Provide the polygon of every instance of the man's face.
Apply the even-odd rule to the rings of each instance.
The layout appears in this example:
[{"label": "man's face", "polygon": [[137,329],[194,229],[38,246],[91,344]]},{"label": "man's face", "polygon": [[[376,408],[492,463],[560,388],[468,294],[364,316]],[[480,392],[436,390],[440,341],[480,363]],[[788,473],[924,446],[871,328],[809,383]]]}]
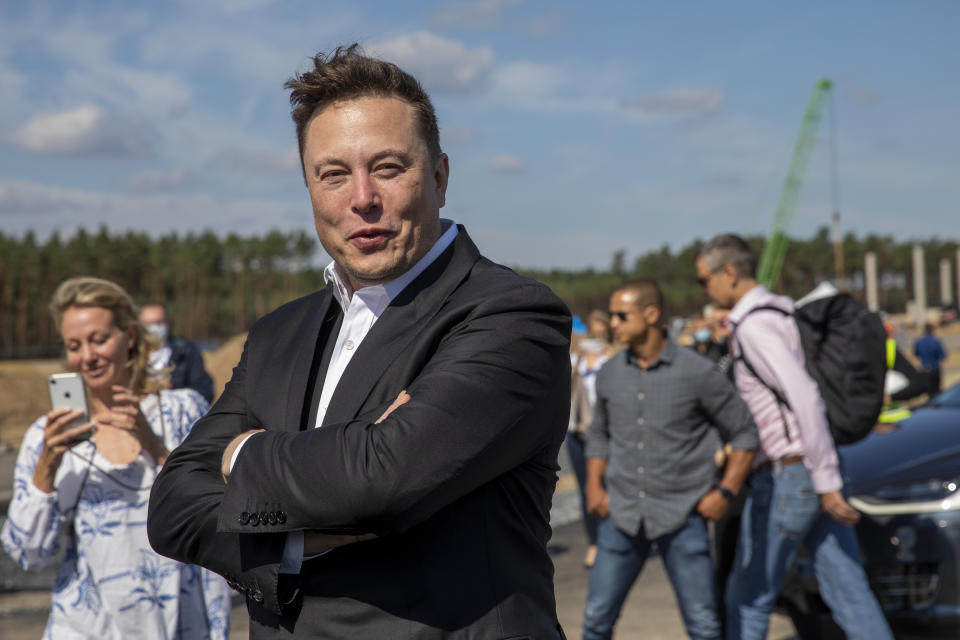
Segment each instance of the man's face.
[{"label": "man's face", "polygon": [[637,345],[645,342],[650,331],[655,325],[659,318],[659,310],[652,305],[641,309],[638,305],[635,292],[628,290],[621,290],[613,293],[610,300],[609,311],[611,318],[611,329],[616,341],[629,345]]},{"label": "man's face", "polygon": [[732,287],[733,281],[726,266],[711,270],[704,258],[697,258],[696,263],[697,278],[705,295],[720,309],[730,309],[733,305],[733,291]]},{"label": "man's face", "polygon": [[354,289],[387,282],[405,273],[426,253],[440,235],[439,210],[444,204],[449,162],[444,154],[436,163],[431,159],[416,122],[412,106],[398,98],[363,97],[331,104],[315,114],[306,127],[303,158],[318,237],[325,250],[346,273]]}]

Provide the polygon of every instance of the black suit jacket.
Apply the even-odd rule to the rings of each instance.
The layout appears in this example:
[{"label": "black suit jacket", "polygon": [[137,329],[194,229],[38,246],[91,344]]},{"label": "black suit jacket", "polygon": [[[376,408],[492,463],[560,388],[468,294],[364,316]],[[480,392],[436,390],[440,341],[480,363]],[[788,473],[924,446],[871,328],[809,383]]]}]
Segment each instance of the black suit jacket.
[{"label": "black suit jacket", "polygon": [[[365,337],[338,384],[320,430],[306,424],[313,391],[309,382],[323,350],[320,325],[334,301],[328,289],[283,306],[253,325],[240,361],[223,395],[166,463],[151,494],[148,528],[151,543],[159,553],[211,568],[248,596],[252,637],[369,638],[562,638],[556,618],[552,562],[547,553],[550,502],[556,481],[558,451],[566,430],[569,405],[569,311],[548,288],[483,258],[462,228],[453,244],[394,300]],[[375,532],[377,539],[345,546],[304,563],[299,576],[277,576],[286,531]],[[219,472],[221,452],[234,436],[256,426],[268,431],[247,441],[225,486]],[[413,398],[378,425],[374,422],[404,388]]]},{"label": "black suit jacket", "polygon": [[213,398],[213,381],[205,369],[203,359],[200,351],[194,343],[185,339],[175,338],[170,341],[171,352],[170,365],[174,367],[170,375],[171,381],[171,388],[175,389],[184,388],[190,388],[195,390],[199,393],[210,403]]}]

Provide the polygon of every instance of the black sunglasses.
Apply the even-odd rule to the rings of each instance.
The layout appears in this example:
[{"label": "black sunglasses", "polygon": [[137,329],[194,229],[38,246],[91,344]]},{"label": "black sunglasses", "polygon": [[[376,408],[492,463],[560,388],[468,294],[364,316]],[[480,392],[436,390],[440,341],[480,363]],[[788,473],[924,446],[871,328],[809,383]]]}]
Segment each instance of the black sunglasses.
[{"label": "black sunglasses", "polygon": [[707,276],[699,277],[698,275],[697,280],[701,288],[706,288],[709,281],[712,276],[723,269],[723,265],[712,270]]},{"label": "black sunglasses", "polygon": [[630,311],[609,311],[611,318],[615,318],[622,322],[626,322]]}]

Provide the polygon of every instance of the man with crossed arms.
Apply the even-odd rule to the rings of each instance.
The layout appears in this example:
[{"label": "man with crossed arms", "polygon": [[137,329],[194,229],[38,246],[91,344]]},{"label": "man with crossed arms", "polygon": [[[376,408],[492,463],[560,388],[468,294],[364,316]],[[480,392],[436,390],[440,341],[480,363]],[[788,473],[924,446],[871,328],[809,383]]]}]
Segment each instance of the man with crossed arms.
[{"label": "man with crossed arms", "polygon": [[152,490],[148,528],[152,545],[161,553],[215,570],[247,598],[252,638],[561,638],[553,590],[553,566],[547,551],[550,506],[569,409],[569,310],[547,287],[482,258],[463,227],[439,217],[449,177],[449,160],[442,152],[432,103],[414,78],[392,64],[362,55],[354,45],[313,59],[313,68],[289,81],[303,169],[320,242],[334,261],[325,269],[326,289],[287,304],[261,319],[250,330],[242,357],[222,396],[169,459]]}]

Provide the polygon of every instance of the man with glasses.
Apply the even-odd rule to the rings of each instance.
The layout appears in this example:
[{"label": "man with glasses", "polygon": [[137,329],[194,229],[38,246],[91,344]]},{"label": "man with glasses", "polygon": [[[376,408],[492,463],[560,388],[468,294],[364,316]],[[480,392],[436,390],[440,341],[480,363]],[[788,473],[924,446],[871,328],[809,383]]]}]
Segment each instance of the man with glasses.
[{"label": "man with glasses", "polygon": [[[598,373],[594,421],[587,437],[587,498],[589,511],[603,518],[598,529],[598,555],[590,576],[583,640],[610,638],[622,606],[654,543],[661,552],[689,636],[696,639],[722,637],[706,521],[719,519],[740,490],[758,444],[756,428],[748,409],[724,374],[707,359],[670,341],[663,328],[663,296],[656,283],[638,280],[621,286],[610,299],[611,327],[616,339],[628,348],[612,357]],[[721,438],[733,447],[723,476],[719,478],[713,455],[721,446]]]},{"label": "man with glasses", "polygon": [[[769,619],[785,575],[803,544],[810,551],[822,595],[848,639],[886,640],[892,637],[860,562],[853,526],[860,515],[844,498],[836,450],[828,428],[824,405],[815,382],[807,372],[798,328],[792,316],[794,304],[790,298],[773,294],[755,280],[756,260],[747,242],[735,235],[725,234],[713,238],[702,247],[696,259],[697,278],[709,298],[721,309],[730,309],[728,320],[734,328],[731,347],[737,389],[748,405],[758,426],[761,448],[749,479],[750,491],[744,507],[734,567],[727,585],[727,639],[766,639]],[[770,388],[776,388],[787,403],[781,403]],[[773,306],[788,313],[768,309]]]}]

